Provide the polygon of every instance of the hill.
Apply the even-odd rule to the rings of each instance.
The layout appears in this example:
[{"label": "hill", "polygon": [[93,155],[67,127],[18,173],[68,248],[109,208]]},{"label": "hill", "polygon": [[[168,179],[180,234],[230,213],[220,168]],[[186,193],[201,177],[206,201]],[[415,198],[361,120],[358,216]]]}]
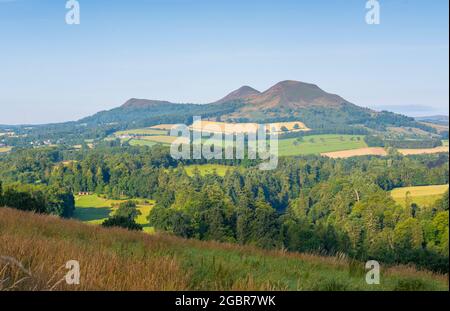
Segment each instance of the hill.
[{"label": "hill", "polygon": [[217,104],[221,104],[226,103],[232,101],[248,101],[253,99],[259,96],[261,93],[255,89],[251,87],[247,86],[242,86],[242,87],[232,92],[223,98],[216,102],[214,103]]},{"label": "hill", "polygon": [[437,115],[433,116],[429,116],[419,117],[414,118],[418,121],[436,124],[439,125],[444,125],[448,126],[449,124],[449,116],[443,115]]},{"label": "hill", "polygon": [[12,127],[17,136],[7,139],[6,143],[12,146],[26,146],[46,143],[77,145],[82,144],[87,139],[101,139],[117,131],[147,127],[162,124],[192,124],[193,116],[201,116],[204,120],[232,122],[237,123],[248,123],[301,122],[314,132],[309,134],[352,134],[363,135],[372,134],[386,139],[394,135],[389,130],[393,128],[407,133],[401,137],[411,139],[424,138],[429,139],[430,134],[435,137],[443,131],[434,125],[417,121],[413,118],[385,111],[380,112],[361,107],[349,102],[339,95],[329,93],[323,90],[318,85],[302,82],[289,80],[280,82],[262,93],[249,86],[244,86],[234,91],[217,101],[209,104],[191,104],[174,103],[167,101],[132,98],[121,106],[107,111],[102,111],[77,121],[63,123],[32,126],[18,126]]},{"label": "hill", "polygon": [[[344,257],[322,257],[313,255],[288,253],[280,251],[266,251],[251,247],[183,239],[161,234],[149,235],[117,229],[107,229],[78,222],[13,210],[0,207],[0,290],[269,290],[448,290],[447,278],[444,276],[399,266],[382,269],[381,285],[371,286],[365,283],[364,263],[349,260]],[[81,268],[81,284],[72,288],[63,282],[65,272],[64,265],[68,260],[78,260]]]},{"label": "hill", "polygon": [[90,117],[82,119],[77,123],[94,124],[107,124],[116,123],[122,125],[122,128],[133,128],[154,125],[164,123],[185,123],[190,124],[193,116],[201,116],[205,119],[235,122],[257,122],[298,121],[304,122],[311,129],[333,132],[341,130],[364,132],[369,129],[384,130],[389,126],[409,126],[435,132],[433,128],[417,122],[412,118],[384,111],[380,112],[357,106],[338,95],[329,93],[314,84],[296,81],[288,80],[277,83],[262,93],[249,86],[244,86],[230,93],[218,101],[205,105],[172,103],[167,101],[140,99],[133,98],[120,107],[107,111],[100,112]]},{"label": "hill", "polygon": [[[295,112],[301,109],[310,109],[316,107],[330,109],[341,109],[346,106],[351,106],[354,108],[358,107],[353,105],[338,95],[328,93],[324,91],[316,85],[297,81],[286,80],[278,83],[262,93],[246,98],[248,103],[233,114],[232,117],[250,117],[253,112],[270,112],[272,116],[283,115],[291,112]],[[361,108],[361,110],[370,113],[368,109]]]}]

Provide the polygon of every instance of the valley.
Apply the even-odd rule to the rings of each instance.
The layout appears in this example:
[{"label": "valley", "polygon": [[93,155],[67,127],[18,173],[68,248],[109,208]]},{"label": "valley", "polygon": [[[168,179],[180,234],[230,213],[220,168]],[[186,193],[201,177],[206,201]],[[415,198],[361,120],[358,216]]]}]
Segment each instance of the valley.
[{"label": "valley", "polygon": [[[70,122],[29,126],[0,126],[0,133],[15,133],[0,136],[0,237],[12,242],[7,245],[0,244],[0,250],[28,263],[32,257],[40,266],[26,266],[34,270],[38,278],[19,285],[24,289],[47,282],[53,266],[42,267],[63,254],[78,254],[80,260],[87,263],[86,272],[106,271],[105,275],[91,280],[78,289],[202,290],[373,290],[364,281],[364,261],[375,258],[384,268],[382,290],[448,290],[448,283],[442,282],[448,275],[448,126],[440,119],[419,120],[386,111],[376,111],[358,106],[313,84],[290,80],[280,82],[262,92],[250,87],[239,88],[218,101],[200,105],[132,98],[121,106]],[[250,131],[260,124],[271,124],[278,137],[278,161],[273,170],[259,170],[261,159],[175,159],[170,152],[171,143],[176,139],[169,134],[173,124],[185,124],[190,133],[213,129],[243,133],[246,142]],[[19,245],[38,245],[31,258],[21,254]],[[21,233],[13,234],[12,223],[20,224]],[[138,275],[146,275],[138,283],[131,280]],[[202,116],[202,125],[195,123],[195,116]],[[42,252],[51,252],[55,257],[46,258]],[[68,246],[66,241],[75,241],[75,246]],[[203,136],[202,145],[211,139]]]}]

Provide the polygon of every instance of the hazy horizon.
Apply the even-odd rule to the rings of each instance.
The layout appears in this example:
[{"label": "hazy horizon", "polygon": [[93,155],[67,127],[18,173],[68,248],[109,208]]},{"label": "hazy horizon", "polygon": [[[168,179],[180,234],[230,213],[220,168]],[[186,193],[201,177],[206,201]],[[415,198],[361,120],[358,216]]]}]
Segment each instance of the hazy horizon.
[{"label": "hazy horizon", "polygon": [[448,1],[409,1],[381,2],[381,25],[369,25],[365,23],[365,1],[282,1],[275,3],[264,1],[199,1],[188,0],[113,2],[102,0],[81,2],[81,25],[65,25],[65,1],[0,0],[0,34],[2,41],[0,52],[0,124],[38,124],[74,121],[100,111],[118,107],[131,97],[187,103],[206,103],[215,101],[245,84],[262,91],[283,80],[296,80],[316,84],[327,92],[337,94],[356,105],[378,109],[385,109],[413,116],[448,114],[448,64]]}]

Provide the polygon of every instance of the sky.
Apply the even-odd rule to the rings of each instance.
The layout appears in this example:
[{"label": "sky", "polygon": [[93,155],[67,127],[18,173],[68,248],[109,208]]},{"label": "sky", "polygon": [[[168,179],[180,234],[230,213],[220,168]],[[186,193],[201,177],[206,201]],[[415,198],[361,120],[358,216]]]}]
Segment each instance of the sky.
[{"label": "sky", "polygon": [[311,1],[287,0],[80,0],[80,25],[66,25],[66,0],[0,0],[0,124],[34,124],[74,120],[121,105],[130,98],[157,99],[183,103],[206,103],[215,101],[245,84],[262,91],[283,80],[297,80],[316,84],[326,91],[337,94],[358,105],[408,114],[412,116],[442,114],[448,114],[449,92],[449,6],[448,0],[380,0],[380,25],[366,24],[366,0],[317,0]]}]

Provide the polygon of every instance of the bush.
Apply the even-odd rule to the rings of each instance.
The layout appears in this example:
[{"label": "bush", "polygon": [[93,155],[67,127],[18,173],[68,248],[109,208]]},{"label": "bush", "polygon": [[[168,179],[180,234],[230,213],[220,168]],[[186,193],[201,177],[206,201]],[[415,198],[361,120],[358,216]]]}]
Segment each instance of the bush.
[{"label": "bush", "polygon": [[112,216],[103,222],[102,225],[104,227],[119,227],[135,231],[142,231],[143,227],[139,224],[138,224],[133,220],[128,217],[118,216]]}]

